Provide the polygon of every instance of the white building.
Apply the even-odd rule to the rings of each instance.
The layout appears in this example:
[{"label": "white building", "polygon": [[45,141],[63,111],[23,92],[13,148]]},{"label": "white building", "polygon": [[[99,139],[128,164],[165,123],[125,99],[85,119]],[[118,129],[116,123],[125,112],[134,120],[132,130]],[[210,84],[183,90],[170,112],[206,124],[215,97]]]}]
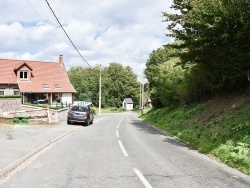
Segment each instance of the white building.
[{"label": "white building", "polygon": [[123,101],[123,108],[127,110],[133,110],[133,100],[130,98],[125,98]]}]

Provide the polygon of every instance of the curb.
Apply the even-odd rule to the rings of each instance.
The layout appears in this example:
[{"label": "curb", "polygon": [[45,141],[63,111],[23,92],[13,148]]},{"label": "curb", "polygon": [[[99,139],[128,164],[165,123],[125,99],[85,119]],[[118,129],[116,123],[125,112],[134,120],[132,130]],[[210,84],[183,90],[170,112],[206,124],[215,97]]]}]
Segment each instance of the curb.
[{"label": "curb", "polygon": [[34,149],[26,154],[15,161],[8,165],[0,171],[0,179],[7,176],[8,174],[9,173],[14,170],[21,164],[25,161],[27,160],[36,154],[52,144],[56,142],[73,133],[77,131],[83,127],[79,127],[75,129],[59,136],[51,140],[50,140],[46,143]]}]

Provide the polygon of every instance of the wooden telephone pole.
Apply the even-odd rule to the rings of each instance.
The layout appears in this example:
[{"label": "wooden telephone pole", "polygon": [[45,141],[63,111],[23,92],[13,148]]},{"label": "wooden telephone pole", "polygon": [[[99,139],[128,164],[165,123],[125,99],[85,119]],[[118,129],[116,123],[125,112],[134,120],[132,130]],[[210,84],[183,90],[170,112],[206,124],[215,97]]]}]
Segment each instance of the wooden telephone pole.
[{"label": "wooden telephone pole", "polygon": [[141,91],[141,113],[143,116],[144,102],[144,69],[142,72],[142,78]]}]

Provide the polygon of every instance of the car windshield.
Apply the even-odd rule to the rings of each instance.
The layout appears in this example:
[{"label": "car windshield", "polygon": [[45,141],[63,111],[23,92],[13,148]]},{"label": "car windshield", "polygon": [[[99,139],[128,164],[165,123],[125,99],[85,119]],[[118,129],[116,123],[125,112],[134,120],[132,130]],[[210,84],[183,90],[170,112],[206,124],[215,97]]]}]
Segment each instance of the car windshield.
[{"label": "car windshield", "polygon": [[86,112],[88,111],[86,107],[76,106],[74,106],[70,109],[73,111]]}]

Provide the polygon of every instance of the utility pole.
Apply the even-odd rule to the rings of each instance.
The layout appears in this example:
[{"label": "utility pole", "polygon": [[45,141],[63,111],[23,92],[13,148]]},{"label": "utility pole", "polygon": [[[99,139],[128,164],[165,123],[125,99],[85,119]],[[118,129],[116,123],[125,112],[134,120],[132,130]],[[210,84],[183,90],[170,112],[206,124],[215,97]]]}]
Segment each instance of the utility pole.
[{"label": "utility pole", "polygon": [[141,82],[140,85],[140,90],[139,97],[140,95],[139,104],[139,109],[141,109],[141,101],[142,103],[141,98]]},{"label": "utility pole", "polygon": [[142,72],[142,84],[141,93],[142,91],[141,104],[142,108],[141,113],[143,116],[144,102],[144,69]]},{"label": "utility pole", "polygon": [[99,115],[101,115],[101,64],[100,66],[100,72],[99,85]]}]

